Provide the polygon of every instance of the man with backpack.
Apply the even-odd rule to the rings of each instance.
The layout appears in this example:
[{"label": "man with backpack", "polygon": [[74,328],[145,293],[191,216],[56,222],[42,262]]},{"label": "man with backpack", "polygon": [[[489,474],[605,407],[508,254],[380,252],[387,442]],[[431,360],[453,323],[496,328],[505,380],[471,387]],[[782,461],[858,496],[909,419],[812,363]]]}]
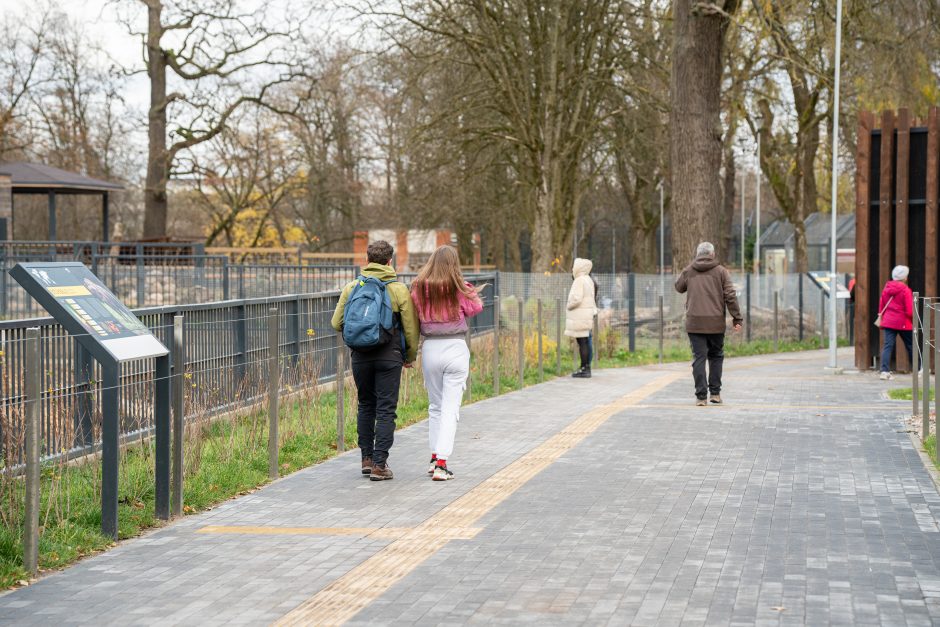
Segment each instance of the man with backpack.
[{"label": "man with backpack", "polygon": [[362,457],[361,472],[375,481],[393,479],[393,474],[386,460],[393,442],[402,367],[411,368],[416,358],[419,339],[419,324],[408,288],[397,280],[396,272],[390,265],[394,250],[387,241],[376,241],[367,247],[368,265],[362,269],[361,275],[343,289],[331,321],[333,328],[342,333],[344,341],[351,349],[351,366],[358,393],[358,441]]}]

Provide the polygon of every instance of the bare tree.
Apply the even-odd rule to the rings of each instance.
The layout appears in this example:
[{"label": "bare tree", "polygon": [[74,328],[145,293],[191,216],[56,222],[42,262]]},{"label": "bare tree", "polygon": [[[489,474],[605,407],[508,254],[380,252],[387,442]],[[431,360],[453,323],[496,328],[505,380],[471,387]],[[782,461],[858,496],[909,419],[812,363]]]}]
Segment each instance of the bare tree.
[{"label": "bare tree", "polygon": [[145,189],[145,214],[143,235],[146,239],[166,237],[167,221],[167,185],[179,153],[193,149],[221,133],[239,108],[247,104],[275,108],[271,98],[278,88],[305,74],[298,62],[299,57],[291,42],[302,39],[296,25],[271,26],[264,7],[244,9],[241,0],[135,0],[146,8],[147,31],[130,30],[144,40],[144,53],[151,94],[148,115],[148,158]]},{"label": "bare tree", "polygon": [[[557,268],[556,258],[568,259],[580,200],[588,180],[582,167],[586,147],[600,128],[599,106],[605,94],[611,89],[616,49],[622,39],[625,5],[608,0],[563,0],[486,3],[473,0],[457,0],[446,3],[428,2],[396,3],[394,12],[370,10],[370,14],[393,18],[386,31],[399,39],[404,50],[415,53],[431,65],[445,63],[464,80],[451,95],[449,123],[456,133],[473,135],[507,147],[517,184],[525,191],[521,208],[529,221],[533,253],[532,268],[539,271]],[[412,35],[403,35],[397,28],[406,23]]]},{"label": "bare tree", "polygon": [[48,52],[46,48],[52,32],[55,15],[55,7],[47,6],[39,13],[38,18],[33,20],[10,13],[4,15],[3,21],[0,25],[0,159],[15,155],[28,147],[31,142],[27,107],[30,93],[48,80],[44,61]]}]

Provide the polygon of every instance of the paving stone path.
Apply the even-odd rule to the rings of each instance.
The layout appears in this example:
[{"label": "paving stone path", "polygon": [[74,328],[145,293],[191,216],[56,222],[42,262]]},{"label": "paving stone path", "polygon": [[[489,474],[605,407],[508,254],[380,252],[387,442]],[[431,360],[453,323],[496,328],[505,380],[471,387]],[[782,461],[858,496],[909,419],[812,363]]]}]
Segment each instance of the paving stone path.
[{"label": "paving stone path", "polygon": [[18,624],[413,624],[601,624],[620,625],[781,624],[930,625],[940,619],[940,495],[903,423],[910,404],[885,400],[886,383],[869,374],[825,375],[825,352],[727,360],[723,407],[693,407],[690,370],[686,364],[595,372],[593,380],[558,380],[464,408],[450,483],[433,483],[427,478],[426,423],[398,432],[390,461],[396,480],[377,484],[360,478],[356,451],[287,477],[253,494],[179,521],[0,598],[0,621]]}]

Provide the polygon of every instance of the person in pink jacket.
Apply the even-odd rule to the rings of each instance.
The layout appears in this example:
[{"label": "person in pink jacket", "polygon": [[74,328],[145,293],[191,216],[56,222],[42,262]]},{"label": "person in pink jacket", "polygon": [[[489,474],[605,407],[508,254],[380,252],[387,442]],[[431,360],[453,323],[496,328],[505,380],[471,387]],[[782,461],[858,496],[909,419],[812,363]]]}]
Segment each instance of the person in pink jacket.
[{"label": "person in pink jacket", "polygon": [[412,285],[412,296],[419,318],[421,334],[424,338],[421,351],[424,380],[429,398],[429,441],[431,452],[431,460],[428,472],[434,481],[444,481],[452,479],[454,475],[446,464],[453,450],[460,407],[470,368],[470,352],[465,338],[468,327],[467,319],[481,313],[483,305],[476,289],[464,280],[460,269],[458,253],[453,247],[445,245],[438,248],[419,272]]},{"label": "person in pink jacket", "polygon": [[890,369],[890,363],[897,336],[901,337],[909,356],[912,354],[912,341],[913,299],[912,292],[907,283],[909,268],[903,265],[898,265],[892,271],[892,280],[886,283],[881,295],[879,303],[879,311],[881,315],[881,327],[884,333],[884,343],[881,356],[880,377],[883,380],[893,379]]}]

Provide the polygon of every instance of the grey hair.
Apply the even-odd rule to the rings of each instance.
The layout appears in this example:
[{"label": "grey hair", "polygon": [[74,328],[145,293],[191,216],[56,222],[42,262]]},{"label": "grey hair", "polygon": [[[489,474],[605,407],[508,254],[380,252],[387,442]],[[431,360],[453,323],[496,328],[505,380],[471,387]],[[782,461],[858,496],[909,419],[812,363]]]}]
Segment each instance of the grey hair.
[{"label": "grey hair", "polygon": [[715,249],[713,244],[709,242],[702,242],[697,246],[696,253],[696,257],[703,256],[713,256],[715,253]]}]

